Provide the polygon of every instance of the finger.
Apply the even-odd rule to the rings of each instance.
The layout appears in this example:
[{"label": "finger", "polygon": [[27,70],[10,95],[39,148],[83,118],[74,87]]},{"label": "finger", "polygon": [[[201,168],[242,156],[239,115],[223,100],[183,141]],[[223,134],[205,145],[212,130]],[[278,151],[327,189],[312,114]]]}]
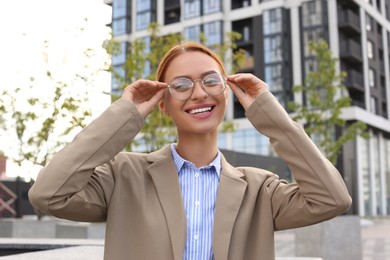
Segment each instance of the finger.
[{"label": "finger", "polygon": [[246,94],[244,90],[239,86],[233,82],[228,82],[228,84],[232,90],[233,92],[237,97],[240,102],[241,103]]},{"label": "finger", "polygon": [[158,91],[167,87],[167,84],[165,83],[155,81],[145,80],[139,80],[134,86],[134,93],[138,95],[138,99],[145,100],[150,100]]},{"label": "finger", "polygon": [[238,82],[238,81],[242,81],[251,77],[253,77],[253,75],[249,73],[237,73],[239,74],[229,75],[227,78],[228,80]]},{"label": "finger", "polygon": [[268,86],[265,82],[253,75],[249,73],[244,74],[240,74],[232,75],[232,77],[227,79],[234,82],[244,90],[248,95],[257,96],[267,91],[268,91]]},{"label": "finger", "polygon": [[154,105],[158,103],[163,97],[164,93],[164,89],[161,89],[148,101]]},{"label": "finger", "polygon": [[152,98],[158,93],[167,88],[167,84],[165,83],[158,82],[154,82],[154,84],[150,86],[149,86],[142,91],[142,93],[144,96],[146,100],[150,100]]},{"label": "finger", "polygon": [[251,74],[237,74],[236,76],[232,78],[234,82],[241,86],[241,85],[244,87],[249,87],[257,84],[260,83],[260,80]]}]

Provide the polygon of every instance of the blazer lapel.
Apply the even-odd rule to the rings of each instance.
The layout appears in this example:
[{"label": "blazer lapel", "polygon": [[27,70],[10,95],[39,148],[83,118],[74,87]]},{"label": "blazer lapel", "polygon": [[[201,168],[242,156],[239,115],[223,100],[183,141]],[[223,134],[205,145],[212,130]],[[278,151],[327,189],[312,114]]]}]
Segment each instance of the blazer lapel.
[{"label": "blazer lapel", "polygon": [[172,244],[173,252],[175,260],[182,260],[185,245],[186,235],[186,217],[179,183],[177,170],[172,159],[169,146],[167,146],[162,149],[149,155],[147,159],[153,163],[148,168],[149,173],[153,181],[165,215]]},{"label": "blazer lapel", "polygon": [[215,217],[214,220],[214,229],[213,246],[214,256],[216,260],[224,260],[228,258],[228,254],[233,227],[239,211],[246,190],[247,184],[242,178],[244,175],[226,162],[226,161],[222,156],[222,168],[217,196]]}]

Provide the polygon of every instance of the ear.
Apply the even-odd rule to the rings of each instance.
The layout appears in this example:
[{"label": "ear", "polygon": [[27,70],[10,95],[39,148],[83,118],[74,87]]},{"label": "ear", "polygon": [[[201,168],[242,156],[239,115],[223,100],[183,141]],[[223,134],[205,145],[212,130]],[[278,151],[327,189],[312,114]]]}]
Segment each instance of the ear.
[{"label": "ear", "polygon": [[160,111],[165,114],[165,115],[170,116],[170,115],[165,105],[164,98],[158,102],[158,106]]},{"label": "ear", "polygon": [[225,92],[224,95],[225,93],[226,105],[228,105],[229,97],[230,88],[227,84],[226,90],[225,88]]}]

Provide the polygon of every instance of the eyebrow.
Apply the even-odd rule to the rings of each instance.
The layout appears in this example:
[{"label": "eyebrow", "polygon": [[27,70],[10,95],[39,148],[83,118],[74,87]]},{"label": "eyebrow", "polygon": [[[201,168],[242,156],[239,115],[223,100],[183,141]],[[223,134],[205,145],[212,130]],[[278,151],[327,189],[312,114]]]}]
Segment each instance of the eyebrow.
[{"label": "eyebrow", "polygon": [[[213,73],[220,73],[215,70],[209,70],[211,71],[207,71],[201,74],[201,79],[202,79],[206,76]],[[172,81],[178,78],[185,78],[193,80],[191,76],[189,75],[180,75],[175,77],[170,81]]]}]

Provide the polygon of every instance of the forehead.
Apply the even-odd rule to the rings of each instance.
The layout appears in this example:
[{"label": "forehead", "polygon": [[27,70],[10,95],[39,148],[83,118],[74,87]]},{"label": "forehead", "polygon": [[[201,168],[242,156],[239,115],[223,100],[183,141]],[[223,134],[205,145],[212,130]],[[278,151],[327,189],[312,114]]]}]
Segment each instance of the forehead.
[{"label": "forehead", "polygon": [[184,75],[188,75],[192,78],[197,78],[205,72],[215,70],[213,71],[221,72],[218,63],[210,56],[204,53],[196,51],[186,52],[181,54],[173,59],[169,65],[166,72],[165,78],[166,82],[178,76]]}]

